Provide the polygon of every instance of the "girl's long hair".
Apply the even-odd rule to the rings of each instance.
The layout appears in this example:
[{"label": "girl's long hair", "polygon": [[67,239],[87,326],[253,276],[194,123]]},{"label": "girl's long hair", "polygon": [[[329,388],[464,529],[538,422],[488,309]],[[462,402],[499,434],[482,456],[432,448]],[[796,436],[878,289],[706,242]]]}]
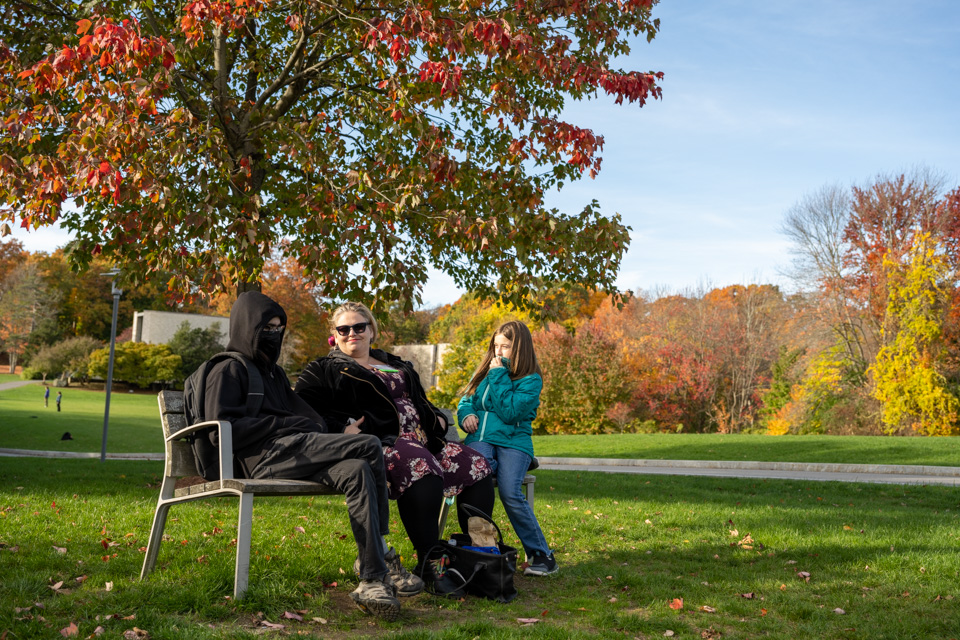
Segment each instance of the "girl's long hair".
[{"label": "girl's long hair", "polygon": [[512,348],[509,360],[509,376],[512,381],[534,373],[542,374],[536,355],[531,334],[528,328],[522,321],[509,321],[502,324],[493,334],[490,339],[487,351],[467,386],[462,391],[462,395],[467,396],[472,395],[489,371],[491,362],[495,355],[495,347],[494,340],[500,334],[512,342]]}]

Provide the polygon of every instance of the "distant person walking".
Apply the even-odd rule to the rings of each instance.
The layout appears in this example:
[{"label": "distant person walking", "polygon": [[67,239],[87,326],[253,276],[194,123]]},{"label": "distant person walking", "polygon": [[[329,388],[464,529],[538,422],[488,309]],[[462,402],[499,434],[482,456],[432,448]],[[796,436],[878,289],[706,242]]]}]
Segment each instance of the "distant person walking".
[{"label": "distant person walking", "polygon": [[60,412],[61,410],[61,406],[62,392],[58,391],[55,402],[56,402],[57,411]]},{"label": "distant person walking", "polygon": [[49,405],[50,390],[49,385],[45,387],[44,399],[44,403],[45,407],[48,407]]}]

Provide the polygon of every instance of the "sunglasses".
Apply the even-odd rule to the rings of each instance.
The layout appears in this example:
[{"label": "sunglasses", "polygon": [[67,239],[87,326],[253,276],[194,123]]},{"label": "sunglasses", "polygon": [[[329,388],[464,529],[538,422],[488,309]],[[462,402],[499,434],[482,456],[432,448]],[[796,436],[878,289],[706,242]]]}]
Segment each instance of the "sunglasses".
[{"label": "sunglasses", "polygon": [[352,329],[355,334],[359,335],[364,333],[370,324],[369,322],[362,322],[352,325],[343,325],[335,327],[335,329],[340,336],[345,337],[349,335]]}]

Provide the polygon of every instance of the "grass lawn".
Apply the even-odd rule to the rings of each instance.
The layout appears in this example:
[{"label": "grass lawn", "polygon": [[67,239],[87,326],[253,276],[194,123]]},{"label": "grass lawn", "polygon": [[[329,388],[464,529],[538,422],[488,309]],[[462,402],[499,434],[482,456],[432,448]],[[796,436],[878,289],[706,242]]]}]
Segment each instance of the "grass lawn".
[{"label": "grass lawn", "polygon": [[[45,450],[86,452],[100,452],[104,418],[105,393],[101,390],[92,390],[79,387],[52,388],[48,407],[44,407],[42,385],[28,385],[0,392],[0,447]],[[110,421],[108,431],[108,452],[163,452],[163,445],[159,421],[156,393],[130,393],[116,390],[111,394]],[[61,412],[56,412],[55,399],[58,389],[63,393]],[[64,432],[70,432],[74,440],[61,441]]]},{"label": "grass lawn", "polygon": [[534,445],[537,456],[552,456],[681,460],[738,460],[759,461],[960,466],[960,438],[856,436],[781,436],[726,434],[611,434],[603,435],[534,436]]},{"label": "grass lawn", "polygon": [[[537,514],[560,563],[560,573],[546,578],[515,578],[521,596],[507,606],[471,597],[460,603],[422,595],[404,600],[402,620],[386,624],[360,613],[349,600],[355,551],[341,498],[262,499],[256,503],[250,591],[242,602],[230,601],[237,501],[224,499],[174,506],[156,571],[146,582],[137,581],[158,488],[159,463],[5,459],[0,467],[0,630],[8,638],[53,638],[74,623],[83,638],[104,627],[104,638],[117,638],[137,626],[154,640],[279,637],[452,639],[497,638],[665,638],[701,639],[808,638],[892,640],[960,637],[960,544],[957,493],[953,488],[652,476],[538,471]],[[391,541],[413,564],[412,552],[394,513]],[[518,544],[498,504],[495,515],[510,544]],[[520,626],[518,618],[539,618],[534,626]]]},{"label": "grass lawn", "polygon": [[[733,460],[960,466],[960,438],[848,436],[783,436],[720,434],[610,434],[582,436],[534,436],[535,451],[541,456],[616,458]],[[52,389],[50,408],[43,408],[43,386],[31,385],[0,392],[0,447],[83,452],[100,452],[103,425],[104,391],[72,387],[64,389],[63,410],[58,415],[53,402],[56,391]],[[115,390],[112,396],[107,451],[119,453],[135,452],[162,453],[156,394],[152,392],[129,393]],[[70,431],[74,440],[60,441],[64,431]]]},{"label": "grass lawn", "polygon": [[18,374],[0,373],[0,383],[13,382],[18,381],[22,381],[21,377]]}]

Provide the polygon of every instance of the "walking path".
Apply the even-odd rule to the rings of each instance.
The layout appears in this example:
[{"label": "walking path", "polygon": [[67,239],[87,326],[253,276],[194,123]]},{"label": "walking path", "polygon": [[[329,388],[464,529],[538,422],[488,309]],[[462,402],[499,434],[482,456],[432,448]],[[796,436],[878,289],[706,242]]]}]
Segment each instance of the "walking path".
[{"label": "walking path", "polygon": [[547,470],[580,471],[660,475],[683,475],[749,478],[792,479],[801,480],[904,484],[931,484],[960,486],[960,468],[935,466],[776,462],[621,459],[609,459],[554,457],[540,457],[540,468]]},{"label": "walking path", "polygon": [[42,382],[38,380],[28,380],[26,381],[15,381],[0,383],[0,391],[11,389],[32,384],[39,384]]},{"label": "walking path", "polygon": [[[960,486],[960,467],[950,467],[907,465],[884,465],[778,462],[609,459],[560,457],[540,457],[540,470],[578,471],[658,475],[680,475],[741,478],[748,479],[787,479],[819,481]],[[99,453],[88,453],[0,448],[0,456],[15,457],[70,458],[99,459]],[[108,453],[106,457],[111,460],[139,460],[162,461],[164,457],[161,453]]]}]

